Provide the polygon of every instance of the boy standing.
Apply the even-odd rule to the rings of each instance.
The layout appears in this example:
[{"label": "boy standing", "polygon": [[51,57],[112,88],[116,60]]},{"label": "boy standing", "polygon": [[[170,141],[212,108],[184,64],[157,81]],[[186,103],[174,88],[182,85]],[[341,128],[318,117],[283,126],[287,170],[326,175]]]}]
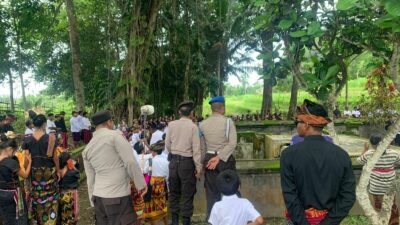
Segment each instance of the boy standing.
[{"label": "boy standing", "polygon": [[[217,189],[221,192],[223,196],[221,201],[215,203],[211,211],[210,217],[208,222],[214,225],[244,225],[248,224],[253,225],[262,225],[264,222],[263,218],[260,214],[254,207],[250,201],[244,198],[240,198],[237,196],[240,186],[240,180],[236,172],[232,170],[226,170],[218,175],[217,180]],[[251,223],[247,222],[251,221]]]}]

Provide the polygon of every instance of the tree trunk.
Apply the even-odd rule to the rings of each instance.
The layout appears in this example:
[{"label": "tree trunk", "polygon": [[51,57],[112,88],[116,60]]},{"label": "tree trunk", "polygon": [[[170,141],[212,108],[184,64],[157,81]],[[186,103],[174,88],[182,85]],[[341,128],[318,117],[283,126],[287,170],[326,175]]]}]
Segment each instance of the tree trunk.
[{"label": "tree trunk", "polygon": [[[272,58],[268,59],[263,59],[263,70],[264,76],[270,75],[268,79],[264,79],[263,92],[263,97],[262,104],[261,113],[264,117],[267,113],[271,114],[272,112],[273,98],[273,88],[272,79],[274,79],[270,68],[273,63],[274,63]],[[266,31],[261,32],[262,50],[263,54],[271,54],[272,56],[273,48],[273,43],[272,39],[273,37],[273,33],[272,31],[268,32]]]},{"label": "tree trunk", "polygon": [[328,117],[332,119],[332,122],[327,125],[327,127],[330,137],[333,139],[334,143],[339,144],[339,139],[334,126],[334,109],[336,102],[336,96],[332,94],[330,96],[329,94],[328,100],[323,104],[326,108],[328,113]]},{"label": "tree trunk", "polygon": [[293,76],[292,86],[291,90],[290,103],[288,111],[287,118],[289,120],[294,119],[294,116],[296,111],[298,95],[298,90],[299,86],[296,78]]},{"label": "tree trunk", "polygon": [[349,91],[348,80],[348,76],[346,80],[345,93],[345,108],[348,109],[349,107],[349,103],[348,99],[349,95],[348,97]]},{"label": "tree trunk", "polygon": [[217,95],[221,96],[223,95],[222,92],[222,87],[221,70],[221,55],[219,51],[218,55],[217,70],[218,86]]},{"label": "tree trunk", "polygon": [[199,86],[197,96],[197,100],[196,115],[201,116],[202,116],[203,110],[204,93],[204,90],[200,87]]},{"label": "tree trunk", "polygon": [[273,113],[272,112],[273,93],[273,87],[271,83],[271,80],[267,79],[264,79],[263,82],[264,82],[263,89],[263,98],[261,111],[261,115],[265,116],[265,115]]},{"label": "tree trunk", "polygon": [[390,69],[391,78],[397,90],[400,91],[400,83],[398,79],[399,63],[400,45],[400,37],[397,37],[397,34],[394,40],[392,57],[391,57],[389,65]]},{"label": "tree trunk", "polygon": [[13,79],[12,74],[10,69],[8,73],[9,77],[9,81],[10,95],[10,99],[11,111],[13,112],[15,111],[14,96],[14,94]]},{"label": "tree trunk", "polygon": [[[143,82],[143,78],[147,61],[150,44],[150,39],[151,41],[155,29],[158,12],[161,6],[162,1],[152,1],[146,4],[150,4],[150,8],[149,11],[144,12],[141,4],[145,4],[143,1],[134,1],[132,8],[132,18],[139,18],[131,21],[128,45],[128,52],[122,71],[121,79],[125,84],[125,88],[121,96],[125,97],[126,102],[125,102],[128,113],[128,124],[132,124],[134,116],[134,108],[139,107],[139,103],[136,98],[139,94],[139,85]],[[142,38],[143,42],[138,45],[135,41]]]},{"label": "tree trunk", "polygon": [[24,110],[26,111],[28,110],[28,106],[26,98],[25,89],[23,74],[22,62],[22,58],[19,38],[17,36],[17,45],[18,63],[18,74],[20,79],[22,95],[23,103]]},{"label": "tree trunk", "polygon": [[375,210],[370,201],[368,191],[367,191],[371,175],[372,170],[379,159],[385,151],[389,146],[397,134],[400,129],[400,117],[397,117],[397,121],[389,128],[385,136],[376,149],[371,158],[368,160],[366,165],[364,165],[360,179],[357,187],[356,192],[357,199],[364,211],[366,216],[368,217],[373,225],[377,225],[388,224],[390,213],[390,207],[393,200],[392,194],[384,197],[384,201],[383,208],[381,213],[379,213]]},{"label": "tree trunk", "polygon": [[188,61],[186,65],[184,77],[184,92],[183,99],[184,101],[189,100],[189,80],[191,64],[191,58],[190,51],[189,49],[189,54]]},{"label": "tree trunk", "polygon": [[79,47],[79,39],[78,34],[77,23],[75,15],[74,6],[73,0],[65,0],[66,4],[66,8],[69,25],[69,30],[70,46],[72,62],[72,78],[73,78],[75,98],[78,110],[84,110],[85,106],[84,85],[82,79],[82,72],[80,56]]}]

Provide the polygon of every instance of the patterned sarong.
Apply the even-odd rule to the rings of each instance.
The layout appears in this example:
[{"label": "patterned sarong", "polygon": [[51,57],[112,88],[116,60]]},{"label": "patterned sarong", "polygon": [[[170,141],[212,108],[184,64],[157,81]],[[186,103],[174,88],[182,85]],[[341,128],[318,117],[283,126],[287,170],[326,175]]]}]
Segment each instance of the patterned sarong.
[{"label": "patterned sarong", "polygon": [[79,210],[78,201],[78,190],[72,190],[68,191],[62,191],[60,194],[60,206],[61,220],[61,224],[66,225],[73,225],[77,224],[78,220],[78,214]]},{"label": "patterned sarong", "polygon": [[152,222],[157,221],[164,218],[167,214],[168,210],[167,211],[166,196],[167,196],[166,181],[165,177],[157,177],[153,176],[150,181],[152,188],[151,201],[145,203],[144,215],[144,219],[149,222]]},{"label": "patterned sarong", "polygon": [[131,191],[132,203],[134,207],[134,212],[135,212],[137,216],[137,220],[135,223],[135,225],[140,225],[144,224],[143,215],[145,205],[142,197],[136,188],[133,182],[131,182]]},{"label": "patterned sarong", "polygon": [[[306,218],[310,224],[311,225],[319,225],[325,218],[328,213],[328,211],[326,210],[319,210],[312,208],[305,210]],[[287,210],[285,212],[285,216],[287,220],[286,223],[286,225],[293,225],[293,223]]]},{"label": "patterned sarong", "polygon": [[58,205],[59,195],[57,187],[57,183],[56,168],[39,167],[41,168],[32,168],[31,175],[31,187],[30,198],[32,214],[32,218],[37,224],[46,225],[56,225],[57,221],[58,213]]}]

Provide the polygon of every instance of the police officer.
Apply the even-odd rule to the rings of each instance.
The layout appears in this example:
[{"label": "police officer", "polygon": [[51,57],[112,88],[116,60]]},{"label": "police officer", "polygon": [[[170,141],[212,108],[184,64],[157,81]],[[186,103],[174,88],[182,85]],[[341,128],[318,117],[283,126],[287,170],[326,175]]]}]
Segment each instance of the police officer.
[{"label": "police officer", "polygon": [[201,140],[201,146],[202,152],[206,152],[203,163],[205,172],[205,186],[207,202],[207,218],[209,218],[213,204],[221,199],[221,193],[217,190],[216,179],[219,173],[225,170],[236,170],[236,163],[233,155],[237,142],[237,135],[235,126],[233,122],[230,118],[225,117],[225,98],[222,96],[218,96],[211,99],[208,103],[211,105],[212,115],[200,124]]},{"label": "police officer", "polygon": [[[190,225],[190,219],[193,213],[193,201],[196,190],[196,177],[199,178],[202,170],[200,142],[198,127],[192,122],[194,103],[190,101],[185,101],[179,105],[178,110],[181,118],[170,123],[168,132],[166,136],[166,147],[170,152],[169,157],[170,161],[169,168],[169,203],[172,216],[172,225],[179,225],[179,215],[183,216],[183,225]],[[180,208],[180,198],[182,201],[182,208]]]}]

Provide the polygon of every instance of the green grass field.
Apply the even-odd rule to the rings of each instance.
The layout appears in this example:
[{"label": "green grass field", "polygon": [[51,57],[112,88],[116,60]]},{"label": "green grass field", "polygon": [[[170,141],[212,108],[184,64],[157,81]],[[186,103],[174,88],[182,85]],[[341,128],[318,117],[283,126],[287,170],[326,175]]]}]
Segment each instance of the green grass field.
[{"label": "green grass field", "polygon": [[[262,102],[262,94],[253,95],[231,96],[226,96],[227,115],[238,114],[245,114],[249,109],[253,113],[260,111]],[[360,99],[362,94],[367,94],[365,88],[366,78],[361,78],[349,81],[349,104],[351,108],[355,106]],[[282,112],[287,112],[289,106],[290,98],[290,92],[273,92],[273,113],[275,110],[279,110]],[[307,98],[311,100],[315,100],[316,99],[305,91],[301,90],[298,94],[298,104],[301,104],[304,99]],[[345,98],[345,91],[344,88],[341,94],[338,99],[339,107],[342,112],[344,108]],[[208,104],[209,99],[205,99],[203,107],[203,115],[212,113]]]}]

